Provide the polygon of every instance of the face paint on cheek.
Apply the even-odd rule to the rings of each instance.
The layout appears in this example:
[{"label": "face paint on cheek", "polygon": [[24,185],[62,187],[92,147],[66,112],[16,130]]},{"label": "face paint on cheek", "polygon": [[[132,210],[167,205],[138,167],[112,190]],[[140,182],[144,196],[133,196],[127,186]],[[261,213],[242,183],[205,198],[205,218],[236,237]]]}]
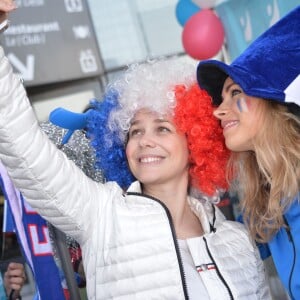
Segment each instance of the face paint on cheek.
[{"label": "face paint on cheek", "polygon": [[251,110],[252,103],[250,98],[249,100],[248,97],[245,102],[248,109],[249,110]]},{"label": "face paint on cheek", "polygon": [[248,112],[249,103],[243,98],[239,98],[237,101],[237,106],[240,112]]}]

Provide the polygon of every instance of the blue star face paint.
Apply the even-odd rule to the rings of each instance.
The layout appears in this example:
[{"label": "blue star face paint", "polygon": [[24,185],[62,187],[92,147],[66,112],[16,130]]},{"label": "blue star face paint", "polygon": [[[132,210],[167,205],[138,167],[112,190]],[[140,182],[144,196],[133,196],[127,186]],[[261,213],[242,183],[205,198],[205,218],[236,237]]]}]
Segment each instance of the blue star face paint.
[{"label": "blue star face paint", "polygon": [[240,98],[237,100],[237,104],[236,102],[239,111],[242,112],[248,112],[248,106],[246,100],[244,98]]}]

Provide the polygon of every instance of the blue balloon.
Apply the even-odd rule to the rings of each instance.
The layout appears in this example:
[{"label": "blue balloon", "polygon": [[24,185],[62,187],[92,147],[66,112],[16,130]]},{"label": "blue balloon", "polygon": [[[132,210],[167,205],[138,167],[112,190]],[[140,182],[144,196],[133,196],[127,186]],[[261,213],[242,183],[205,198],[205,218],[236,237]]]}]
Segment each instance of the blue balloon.
[{"label": "blue balloon", "polygon": [[176,9],[175,11],[177,20],[181,26],[184,26],[185,24],[191,16],[200,11],[200,8],[190,0],[181,0],[177,2]]},{"label": "blue balloon", "polygon": [[55,125],[56,125],[63,128],[71,130],[77,130],[82,129],[86,127],[88,111],[84,113],[76,113],[66,109],[59,107],[58,107],[51,112],[49,116],[49,121]]},{"label": "blue balloon", "polygon": [[55,109],[50,113],[49,117],[49,121],[53,124],[60,127],[64,128],[68,130],[64,137],[63,138],[61,143],[62,145],[66,144],[76,129],[77,130],[83,129],[86,127],[87,123],[87,119],[89,111],[87,111],[83,113],[76,113],[60,107]]}]

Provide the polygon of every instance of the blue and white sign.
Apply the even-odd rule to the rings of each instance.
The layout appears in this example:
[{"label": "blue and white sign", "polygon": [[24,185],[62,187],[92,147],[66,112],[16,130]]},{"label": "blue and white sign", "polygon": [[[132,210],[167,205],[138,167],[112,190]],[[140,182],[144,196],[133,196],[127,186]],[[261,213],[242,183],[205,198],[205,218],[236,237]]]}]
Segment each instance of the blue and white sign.
[{"label": "blue and white sign", "polygon": [[222,21],[225,30],[226,42],[226,46],[228,50],[231,61],[232,60],[242,53],[245,48],[257,37],[270,27],[277,21],[300,4],[298,0],[230,0],[218,5],[214,8],[217,14]]}]

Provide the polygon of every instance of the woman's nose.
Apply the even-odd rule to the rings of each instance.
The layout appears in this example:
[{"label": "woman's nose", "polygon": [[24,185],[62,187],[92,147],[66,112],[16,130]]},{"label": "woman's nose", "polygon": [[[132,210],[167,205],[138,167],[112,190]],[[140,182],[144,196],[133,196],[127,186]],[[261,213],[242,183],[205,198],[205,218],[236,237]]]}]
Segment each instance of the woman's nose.
[{"label": "woman's nose", "polygon": [[226,105],[223,103],[222,103],[214,110],[213,114],[216,118],[221,119],[228,114],[229,109],[228,105]]},{"label": "woman's nose", "polygon": [[154,139],[153,138],[153,137],[148,134],[143,134],[145,135],[142,135],[139,141],[141,147],[155,147],[156,144]]}]

